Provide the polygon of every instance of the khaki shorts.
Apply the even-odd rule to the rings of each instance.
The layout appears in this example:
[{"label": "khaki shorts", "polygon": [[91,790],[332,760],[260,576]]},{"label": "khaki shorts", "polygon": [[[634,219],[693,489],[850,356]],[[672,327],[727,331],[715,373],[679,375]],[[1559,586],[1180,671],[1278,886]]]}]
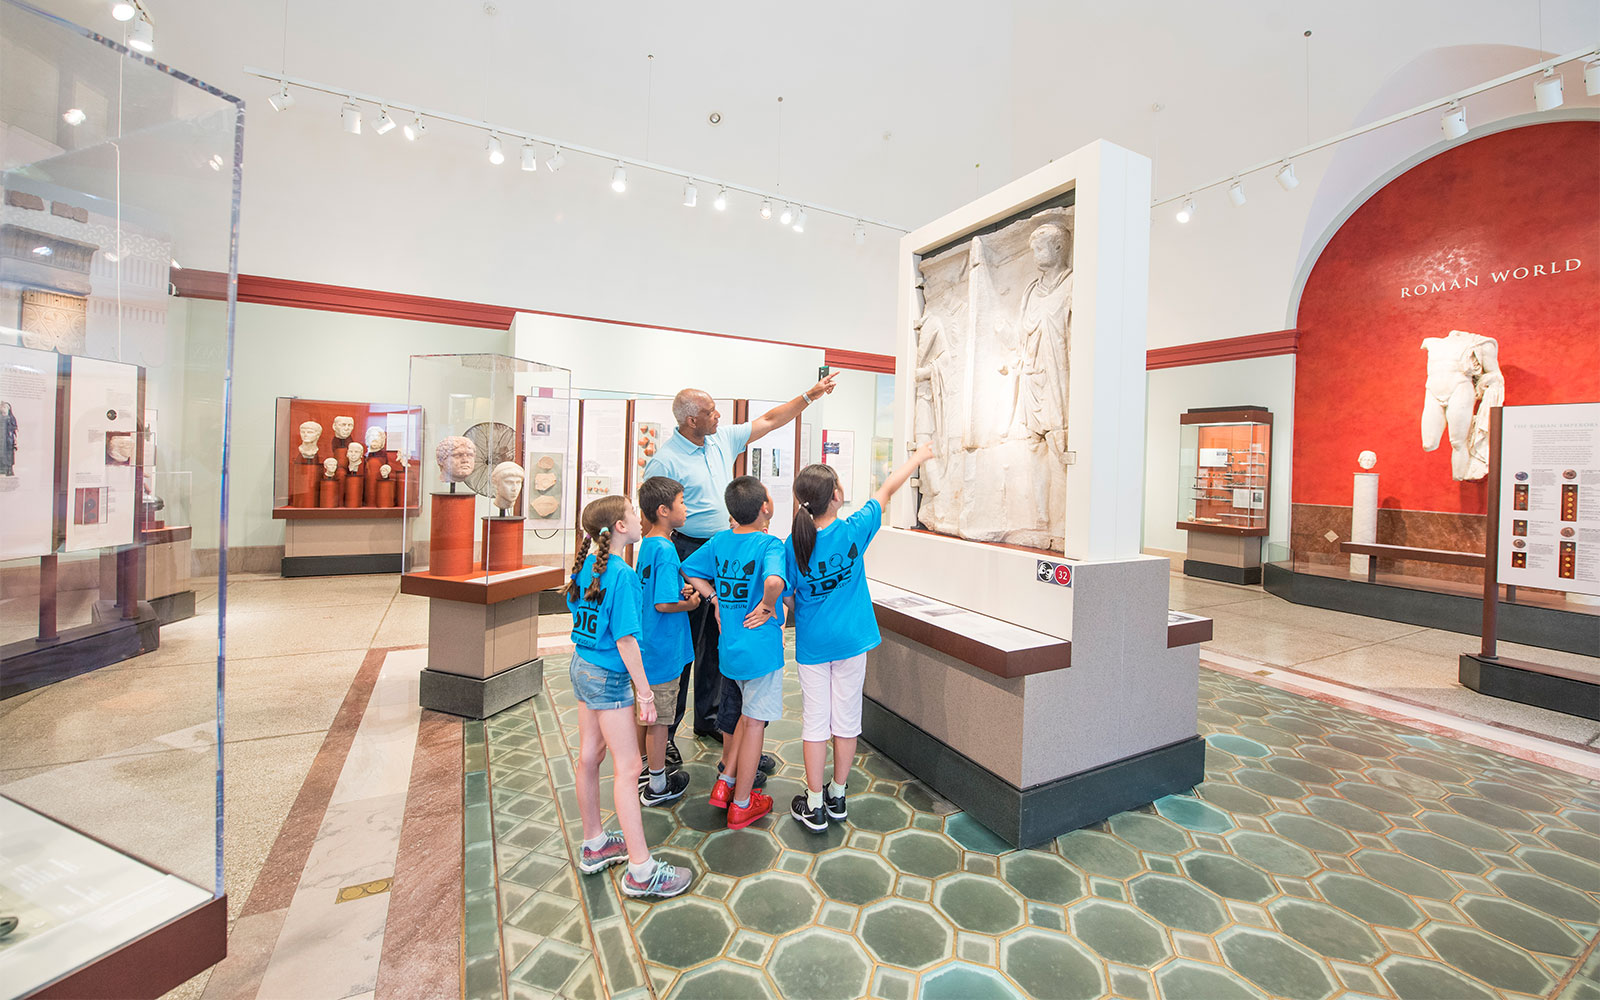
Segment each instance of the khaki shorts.
[{"label": "khaki shorts", "polygon": [[[659,726],[672,726],[677,722],[676,715],[678,695],[680,687],[680,678],[674,678],[666,682],[651,686],[658,718],[650,725]],[[640,718],[636,711],[636,722]]]}]

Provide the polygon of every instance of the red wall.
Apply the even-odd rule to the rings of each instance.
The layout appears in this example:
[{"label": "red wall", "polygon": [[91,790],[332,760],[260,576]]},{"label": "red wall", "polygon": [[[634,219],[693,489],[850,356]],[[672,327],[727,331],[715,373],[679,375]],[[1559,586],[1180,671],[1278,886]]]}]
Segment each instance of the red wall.
[{"label": "red wall", "polygon": [[[1294,503],[1348,506],[1359,451],[1377,451],[1381,506],[1406,510],[1485,513],[1485,481],[1458,483],[1451,479],[1449,440],[1432,453],[1422,451],[1419,428],[1426,368],[1422,339],[1460,329],[1497,339],[1508,405],[1600,400],[1600,122],[1556,122],[1522,127],[1455,146],[1409,170],[1372,195],[1335,234],[1310,273],[1299,307],[1292,493]],[[1495,274],[1528,267],[1528,278],[1495,281]],[[1554,261],[1557,274],[1534,275],[1535,264],[1549,272]],[[1566,271],[1568,257],[1582,262]]]}]

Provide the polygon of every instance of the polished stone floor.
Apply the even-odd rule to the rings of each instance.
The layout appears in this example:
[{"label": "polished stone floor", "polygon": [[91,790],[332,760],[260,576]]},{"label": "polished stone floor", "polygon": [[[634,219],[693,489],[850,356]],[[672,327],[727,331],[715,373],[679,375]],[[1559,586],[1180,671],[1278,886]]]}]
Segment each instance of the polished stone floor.
[{"label": "polished stone floor", "polygon": [[682,739],[693,781],[690,794],[671,810],[646,810],[647,835],[660,856],[702,873],[689,895],[651,904],[621,898],[615,872],[583,878],[568,863],[578,833],[573,782],[576,712],[563,657],[549,657],[548,694],[467,729],[467,996],[474,997],[616,996],[837,998],[1116,997],[1600,997],[1600,786],[1579,777],[1219,672],[1202,670],[1201,727],[1209,745],[1206,780],[1191,794],[1173,796],[1033,850],[1014,851],[886,758],[864,747],[851,778],[850,821],[819,836],[800,829],[780,808],[800,789],[799,690],[790,665],[784,720],[769,727],[769,747],[783,763],[769,784],[781,813],[738,832],[704,801],[714,775],[715,746]]}]

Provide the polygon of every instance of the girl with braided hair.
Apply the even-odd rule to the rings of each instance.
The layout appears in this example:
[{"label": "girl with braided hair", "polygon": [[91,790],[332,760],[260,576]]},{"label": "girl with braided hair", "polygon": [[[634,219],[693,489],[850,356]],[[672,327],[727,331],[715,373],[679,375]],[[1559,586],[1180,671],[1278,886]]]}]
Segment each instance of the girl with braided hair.
[{"label": "girl with braided hair", "polygon": [[[642,540],[640,514],[626,497],[613,495],[590,501],[581,514],[581,534],[565,595],[572,618],[570,679],[579,701],[580,756],[575,780],[584,837],[578,868],[591,875],[618,863],[629,862],[621,884],[625,895],[668,897],[683,893],[693,881],[693,871],[654,859],[644,836],[637,787],[641,768],[640,751],[634,719],[634,703],[639,701],[639,719],[647,725],[655,721],[654,695],[648,683],[640,652],[643,592],[640,578],[625,560],[612,553]],[[599,768],[609,749],[613,760],[615,813],[621,832],[608,832],[603,827],[599,802]]]}]

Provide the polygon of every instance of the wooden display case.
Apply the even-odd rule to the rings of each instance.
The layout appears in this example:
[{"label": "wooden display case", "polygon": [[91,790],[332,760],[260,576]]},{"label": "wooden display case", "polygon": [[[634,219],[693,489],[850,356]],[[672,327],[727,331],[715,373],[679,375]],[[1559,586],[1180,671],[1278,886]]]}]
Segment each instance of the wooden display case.
[{"label": "wooden display case", "polygon": [[1180,416],[1180,458],[1177,527],[1190,533],[1184,571],[1188,575],[1238,584],[1260,583],[1260,541],[1269,531],[1272,414],[1264,408],[1251,406],[1191,409]]}]

